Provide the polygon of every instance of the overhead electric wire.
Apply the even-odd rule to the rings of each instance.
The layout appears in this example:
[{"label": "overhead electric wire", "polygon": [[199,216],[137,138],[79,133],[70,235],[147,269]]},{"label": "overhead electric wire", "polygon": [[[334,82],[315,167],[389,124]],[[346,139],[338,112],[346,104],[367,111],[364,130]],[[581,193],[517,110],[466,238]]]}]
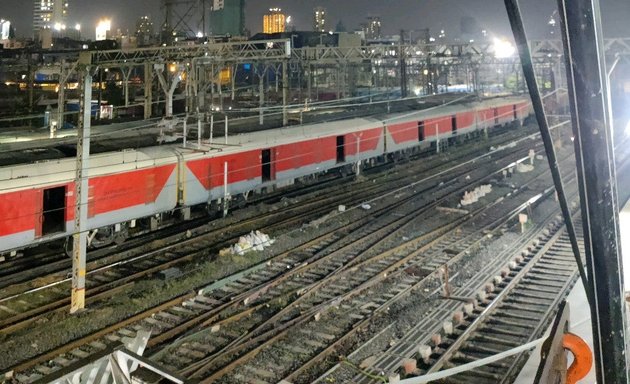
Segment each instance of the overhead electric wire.
[{"label": "overhead electric wire", "polygon": [[556,190],[571,246],[588,301],[592,306],[594,302],[590,288],[590,283],[585,270],[570,209],[568,204],[551,134],[533,65],[531,53],[528,45],[527,36],[517,0],[504,0],[513,33],[520,57],[525,79],[529,89],[531,100],[547,155],[548,162]]},{"label": "overhead electric wire", "polygon": [[[427,111],[435,110],[449,105],[449,103],[432,107],[427,109],[389,119],[379,120],[384,123],[396,119],[403,118],[423,113]],[[174,159],[175,153],[158,157],[152,157],[145,159],[136,160],[136,162],[156,162],[162,160]],[[168,145],[156,146],[146,148],[160,148],[165,150],[184,149],[196,149],[194,148],[185,148],[177,144],[172,144]],[[86,169],[89,171],[95,171],[101,168],[105,168],[122,164],[118,163],[116,164],[106,164],[97,166],[91,165]],[[19,188],[30,187],[35,187],[50,184],[54,182],[39,182],[32,184],[25,184]],[[42,177],[55,175],[59,173],[59,169],[54,172],[37,174],[37,177]],[[6,167],[0,167],[0,168],[23,167],[33,166],[35,164],[17,164]],[[71,161],[72,157],[49,160],[48,163],[53,163],[56,161]],[[438,122],[451,120],[451,116],[433,118]],[[153,164],[140,168],[135,168],[134,171],[160,166],[159,164]],[[213,149],[217,149],[218,153],[223,144],[218,142],[207,145],[215,145],[220,148],[210,148],[209,152]],[[120,150],[120,151],[100,153],[92,156],[103,156],[109,153],[120,153],[126,150]],[[310,125],[287,127],[290,129],[294,128],[315,126],[322,123],[308,124]],[[505,116],[511,116],[513,112],[511,111],[497,116],[499,118]],[[16,189],[13,187],[11,188],[0,188],[0,192]],[[84,176],[87,178],[106,176],[104,175],[98,175]],[[130,150],[142,153],[142,148]],[[373,139],[358,138],[360,142]],[[417,130],[417,128],[405,128],[405,130]],[[492,117],[483,121],[493,120],[495,116]],[[314,139],[321,138],[321,135],[311,138]],[[65,172],[75,172],[72,168]],[[267,130],[259,132],[270,132],[274,130]],[[1,182],[12,179],[5,179],[0,181]],[[46,164],[46,160],[45,162],[39,164]],[[75,180],[73,177],[71,180]]]}]

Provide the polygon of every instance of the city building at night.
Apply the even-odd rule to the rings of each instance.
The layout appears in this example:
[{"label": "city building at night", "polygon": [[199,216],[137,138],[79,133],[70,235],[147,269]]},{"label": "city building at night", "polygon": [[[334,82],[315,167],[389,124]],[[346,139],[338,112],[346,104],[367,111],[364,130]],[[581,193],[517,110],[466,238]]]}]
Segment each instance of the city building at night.
[{"label": "city building at night", "polygon": [[376,40],[381,38],[382,36],[381,32],[382,28],[381,19],[379,16],[369,16],[367,19],[367,23],[362,24],[362,28],[366,39],[371,40]]},{"label": "city building at night", "polygon": [[213,3],[210,15],[210,30],[212,35],[224,35],[241,36],[245,34],[245,0],[214,0]]},{"label": "city building at night", "polygon": [[322,7],[315,7],[313,13],[313,31],[320,32],[325,32],[326,28],[326,9]]},{"label": "city building at night", "polygon": [[286,28],[286,22],[287,18],[280,8],[271,8],[268,13],[264,15],[263,20],[263,33],[269,34],[276,33],[280,33],[285,32]]},{"label": "city building at night", "polygon": [[34,0],[33,25],[33,29],[36,37],[42,29],[53,29],[58,31],[65,30],[69,4],[67,0]]},{"label": "city building at night", "polygon": [[149,16],[142,16],[137,20],[136,27],[136,34],[137,42],[138,46],[147,46],[152,44],[154,35],[154,24]]}]

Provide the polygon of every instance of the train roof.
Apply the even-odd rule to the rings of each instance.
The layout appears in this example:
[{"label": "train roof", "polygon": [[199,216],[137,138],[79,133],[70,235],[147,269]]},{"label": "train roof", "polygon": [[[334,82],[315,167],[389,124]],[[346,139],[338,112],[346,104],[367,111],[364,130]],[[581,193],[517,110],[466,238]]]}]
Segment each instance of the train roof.
[{"label": "train roof", "polygon": [[[71,158],[41,161],[36,163],[15,165],[0,167],[0,192],[6,192],[16,189],[22,189],[30,186],[34,188],[48,185],[63,184],[74,180],[76,172],[76,158]],[[167,146],[160,147],[149,147],[136,150],[129,150],[91,155],[88,164],[87,176],[92,177],[157,166],[177,163],[177,158],[173,149]]]},{"label": "train roof", "polygon": [[507,104],[529,102],[529,98],[518,96],[509,96],[507,97],[485,99],[480,101],[476,100],[469,100],[431,107],[426,109],[410,112],[405,112],[390,114],[383,114],[374,116],[375,119],[380,119],[386,123],[397,123],[415,119],[424,119],[438,117],[446,115],[451,115],[473,110],[479,110],[487,108],[492,108]]},{"label": "train roof", "polygon": [[337,135],[346,135],[361,130],[382,127],[382,121],[372,118],[354,118],[345,120],[295,126],[280,128],[271,130],[259,131],[228,136],[227,145],[224,137],[215,138],[212,145],[205,143],[201,149],[197,149],[196,143],[189,144],[187,149],[177,146],[187,159],[209,157],[217,155],[235,153],[250,150],[288,144]]}]

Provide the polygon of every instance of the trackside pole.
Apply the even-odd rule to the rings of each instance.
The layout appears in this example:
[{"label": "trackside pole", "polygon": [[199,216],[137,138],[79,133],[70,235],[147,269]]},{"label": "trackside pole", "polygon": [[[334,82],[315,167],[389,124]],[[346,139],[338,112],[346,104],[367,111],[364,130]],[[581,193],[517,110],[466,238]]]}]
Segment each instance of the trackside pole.
[{"label": "trackside pole", "polygon": [[228,213],[228,196],[229,198],[228,191],[228,161],[224,162],[224,186],[223,207],[223,217],[226,217]]},{"label": "trackside pole", "polygon": [[202,131],[203,127],[202,124],[202,115],[199,113],[197,113],[197,134],[198,144],[197,142],[198,149],[201,149],[202,143],[203,132]]},{"label": "trackside pole", "polygon": [[79,59],[82,96],[80,102],[80,109],[78,129],[75,183],[75,212],[73,242],[72,273],[72,284],[70,313],[75,313],[85,308],[85,287],[86,265],[88,199],[88,176],[90,144],[92,86],[91,63],[91,53],[81,51]]},{"label": "trackside pole", "polygon": [[228,128],[229,120],[228,122],[228,117],[226,114],[225,119],[225,136],[224,140],[226,145],[228,144]]},{"label": "trackside pole", "polygon": [[187,144],[187,124],[188,116],[186,115],[183,122],[183,147],[186,148]]}]

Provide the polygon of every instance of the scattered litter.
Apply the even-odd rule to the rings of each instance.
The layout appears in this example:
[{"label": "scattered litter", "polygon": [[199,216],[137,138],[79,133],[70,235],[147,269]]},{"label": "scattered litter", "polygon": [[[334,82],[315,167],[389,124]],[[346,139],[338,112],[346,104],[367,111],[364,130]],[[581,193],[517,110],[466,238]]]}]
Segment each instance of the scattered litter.
[{"label": "scattered litter", "polygon": [[449,213],[464,214],[468,214],[469,212],[468,210],[458,209],[459,208],[461,208],[461,204],[459,204],[458,203],[458,208],[454,208],[440,206],[436,207],[436,210],[443,212]]},{"label": "scattered litter", "polygon": [[470,175],[467,175],[465,179],[466,180],[470,180],[471,179]]},{"label": "scattered litter", "polygon": [[240,237],[238,243],[228,248],[223,249],[219,253],[220,256],[230,255],[243,255],[251,251],[263,251],[267,247],[268,247],[276,241],[272,239],[267,235],[259,231],[252,231],[251,233]]},{"label": "scattered litter", "polygon": [[489,184],[485,185],[481,185],[470,192],[466,191],[463,198],[460,202],[461,205],[464,206],[470,205],[475,203],[482,197],[486,195],[492,191],[492,186]]},{"label": "scattered litter", "polygon": [[371,209],[371,205],[370,205],[366,203],[365,203],[361,205],[361,208],[365,210],[369,210]]},{"label": "scattered litter", "polygon": [[534,170],[534,166],[529,164],[522,163],[518,163],[520,164],[517,164],[516,171],[519,173],[526,173],[530,172]]},{"label": "scattered litter", "polygon": [[536,159],[541,160],[543,160],[544,156],[543,158],[543,155],[538,155],[537,154]]},{"label": "scattered litter", "polygon": [[344,205],[339,205],[338,210],[340,212],[345,212],[346,210],[346,206]]}]

